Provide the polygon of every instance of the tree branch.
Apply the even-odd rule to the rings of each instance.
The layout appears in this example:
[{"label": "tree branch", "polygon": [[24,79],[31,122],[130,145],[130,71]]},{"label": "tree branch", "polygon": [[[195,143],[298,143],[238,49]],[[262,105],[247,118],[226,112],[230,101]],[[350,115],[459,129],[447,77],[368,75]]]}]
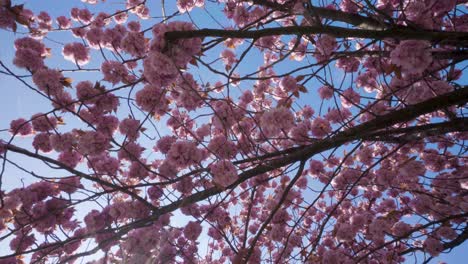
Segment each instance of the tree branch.
[{"label": "tree branch", "polygon": [[280,35],[297,35],[320,34],[327,34],[341,38],[349,37],[362,38],[381,40],[388,38],[393,39],[405,40],[409,39],[418,40],[425,40],[442,44],[453,44],[459,46],[468,46],[468,33],[462,32],[444,32],[438,31],[416,30],[406,27],[401,27],[382,30],[351,29],[333,26],[289,26],[287,27],[276,27],[257,30],[242,31],[238,30],[209,29],[205,29],[186,31],[173,31],[165,33],[166,38],[170,41],[180,39],[200,37],[199,38],[207,37],[240,38],[255,39],[267,36]]}]

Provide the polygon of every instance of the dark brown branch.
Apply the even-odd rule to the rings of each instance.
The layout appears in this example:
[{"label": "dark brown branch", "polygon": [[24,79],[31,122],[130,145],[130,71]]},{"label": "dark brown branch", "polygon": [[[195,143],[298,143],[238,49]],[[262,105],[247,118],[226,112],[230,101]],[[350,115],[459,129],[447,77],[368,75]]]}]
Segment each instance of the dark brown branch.
[{"label": "dark brown branch", "polygon": [[[387,23],[381,22],[373,18],[368,17],[357,14],[344,12],[327,8],[308,5],[307,7],[307,11],[314,15],[335,21],[339,21],[347,23],[358,27],[369,28],[374,28],[374,29],[386,27],[390,27],[391,25]],[[280,4],[263,0],[253,0],[253,3],[259,5],[274,9],[280,11],[286,12],[290,12],[292,7],[291,4]],[[293,0],[292,4],[296,3]]]},{"label": "dark brown branch", "polygon": [[370,140],[380,140],[387,141],[388,139],[393,140],[398,143],[406,142],[416,140],[422,139],[428,137],[441,135],[452,132],[461,132],[468,131],[468,118],[457,118],[450,121],[409,127],[377,131],[377,132],[370,134],[364,136],[363,139]]},{"label": "dark brown branch", "polygon": [[256,39],[261,37],[277,35],[298,35],[321,34],[328,34],[340,38],[351,37],[371,39],[382,40],[386,38],[404,40],[410,39],[417,40],[425,40],[442,44],[447,44],[451,43],[460,46],[464,46],[468,45],[468,33],[462,32],[448,32],[420,30],[414,30],[407,27],[401,27],[382,30],[351,29],[333,26],[290,26],[288,27],[278,27],[255,30],[244,31],[236,30],[210,29],[206,29],[187,31],[172,31],[165,34],[166,38],[171,41],[188,38],[201,37],[243,38]]},{"label": "dark brown branch", "polygon": [[[342,56],[355,57],[362,57],[366,56],[375,57],[390,57],[390,51],[376,50],[358,50],[356,51],[342,51],[334,52],[333,54]],[[442,60],[446,59],[463,60],[468,59],[468,50],[458,50],[456,51],[433,51],[432,54],[433,59]]]}]

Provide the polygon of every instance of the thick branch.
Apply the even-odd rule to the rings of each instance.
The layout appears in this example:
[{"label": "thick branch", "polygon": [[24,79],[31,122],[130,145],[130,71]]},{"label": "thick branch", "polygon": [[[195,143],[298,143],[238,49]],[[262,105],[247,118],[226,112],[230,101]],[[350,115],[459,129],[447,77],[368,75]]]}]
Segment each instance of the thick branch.
[{"label": "thick branch", "polygon": [[[358,14],[343,12],[343,11],[309,5],[306,6],[307,10],[306,11],[321,18],[331,19],[329,20],[344,22],[358,27],[371,29],[370,28],[378,29],[389,28],[391,24],[379,21],[373,18],[364,16]],[[281,4],[273,2],[269,2],[265,0],[253,0],[253,3],[259,5],[263,6],[280,11],[286,12],[290,12],[292,8],[291,4],[287,3],[285,4]],[[293,4],[295,2],[290,2]]]},{"label": "thick branch", "polygon": [[462,32],[445,32],[437,31],[415,30],[405,27],[395,28],[384,30],[351,29],[333,26],[291,26],[287,27],[278,27],[255,30],[244,31],[236,30],[210,29],[206,29],[187,31],[173,31],[165,33],[168,40],[173,40],[198,37],[202,38],[205,37],[242,38],[256,39],[261,37],[277,35],[297,35],[320,34],[328,34],[333,36],[342,38],[349,37],[364,38],[369,39],[382,40],[387,38],[404,40],[406,39],[425,40],[441,44],[446,43],[455,43],[459,46],[467,45],[468,41],[468,33]]}]

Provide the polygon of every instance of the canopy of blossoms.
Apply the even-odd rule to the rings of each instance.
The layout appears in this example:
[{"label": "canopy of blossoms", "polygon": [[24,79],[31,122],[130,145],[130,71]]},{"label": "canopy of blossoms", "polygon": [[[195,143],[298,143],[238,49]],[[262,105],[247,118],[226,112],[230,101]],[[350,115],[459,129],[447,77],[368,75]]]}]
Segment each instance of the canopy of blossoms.
[{"label": "canopy of blossoms", "polygon": [[466,63],[468,56],[468,0],[179,0],[175,1],[101,0],[64,1],[56,11],[51,0],[42,4],[12,0],[0,0],[1,49],[10,50],[10,57],[0,52],[0,77],[16,85],[0,85],[3,94],[21,90],[36,102],[28,115],[0,120],[0,264],[31,263],[328,263],[425,263],[465,243],[468,238],[467,100]]}]

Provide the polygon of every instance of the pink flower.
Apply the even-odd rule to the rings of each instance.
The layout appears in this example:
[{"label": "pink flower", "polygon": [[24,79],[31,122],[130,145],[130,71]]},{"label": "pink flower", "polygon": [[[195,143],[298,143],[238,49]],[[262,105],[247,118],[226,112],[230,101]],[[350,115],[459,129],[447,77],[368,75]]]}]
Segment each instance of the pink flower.
[{"label": "pink flower", "polygon": [[95,103],[95,110],[102,113],[108,113],[113,111],[117,111],[117,107],[118,107],[120,102],[118,97],[111,93],[108,92],[98,97]]},{"label": "pink flower", "polygon": [[350,13],[357,13],[361,7],[355,1],[351,0],[342,0],[341,4],[340,2],[340,7],[342,11]]},{"label": "pink flower", "polygon": [[391,51],[390,56],[392,63],[396,65],[401,67],[402,73],[413,74],[420,74],[431,64],[432,60],[430,49],[430,43],[426,41],[414,40],[406,40],[401,42],[395,49]]},{"label": "pink flower", "polygon": [[164,193],[162,189],[160,187],[156,186],[151,186],[153,187],[148,188],[147,192],[149,197],[151,200],[156,201],[160,198],[161,198]]},{"label": "pink flower", "polygon": [[158,114],[159,115],[165,114],[168,109],[168,101],[165,94],[161,88],[157,86],[150,85],[146,85],[143,89],[137,92],[135,96],[136,104],[144,111]]},{"label": "pink flower", "polygon": [[444,249],[443,245],[440,240],[430,237],[429,237],[424,241],[423,246],[424,244],[424,250],[430,254],[432,256],[438,256]]},{"label": "pink flower", "polygon": [[[21,232],[16,232],[17,234],[15,238],[11,240],[10,245],[10,247],[12,250],[20,252],[25,250],[32,246],[36,240],[34,236],[34,234],[28,235],[24,234]],[[0,261],[1,264],[14,264],[18,263],[16,258],[10,261]]]},{"label": "pink flower", "polygon": [[[92,13],[87,9],[80,9],[79,11],[78,9],[77,20],[85,24],[87,24],[91,22],[92,18]],[[72,17],[73,19],[73,14]]]},{"label": "pink flower", "polygon": [[[8,29],[14,29],[16,26],[15,16],[14,13],[13,13],[2,6],[1,8],[0,6],[0,28]],[[15,258],[13,257],[12,257],[13,259]]]},{"label": "pink flower", "polygon": [[204,4],[204,0],[177,0],[177,5],[179,12],[183,13],[188,12],[189,12],[195,7],[202,7]]},{"label": "pink flower", "polygon": [[177,138],[172,136],[165,136],[158,140],[156,147],[161,153],[166,154],[170,149],[173,143],[177,141]]},{"label": "pink flower", "polygon": [[150,52],[147,58],[143,61],[145,79],[157,88],[161,88],[166,86],[175,81],[178,75],[178,71],[171,59],[165,55],[159,52]]},{"label": "pink flower", "polygon": [[[298,40],[296,39],[294,39],[290,41],[288,45],[289,49],[291,50],[293,49],[295,50],[290,54],[291,58],[297,61],[302,61],[305,57],[307,51],[307,47],[308,43],[307,41]],[[299,45],[295,44],[298,42],[296,41],[300,41]],[[294,48],[297,45],[295,49]]]},{"label": "pink flower", "polygon": [[82,156],[81,154],[75,151],[64,151],[59,154],[58,161],[59,161],[69,167],[74,168],[81,162],[83,157]]},{"label": "pink flower", "polygon": [[262,132],[268,137],[272,137],[277,136],[282,132],[287,132],[291,129],[294,124],[294,117],[289,109],[282,107],[271,109],[269,111],[264,113],[261,118],[260,123],[262,128]]},{"label": "pink flower", "polygon": [[186,168],[186,167],[198,164],[203,159],[203,155],[201,150],[196,147],[196,143],[191,141],[177,141],[172,144],[170,149],[167,154],[167,160],[177,168]]},{"label": "pink flower", "polygon": [[100,12],[96,17],[95,15],[93,22],[92,20],[92,25],[95,27],[103,27],[108,25],[111,21],[109,18],[109,14],[102,12]]},{"label": "pink flower", "polygon": [[199,222],[190,221],[184,228],[184,232],[183,230],[184,235],[188,240],[192,241],[196,241],[197,239],[200,235],[202,231],[202,227]]},{"label": "pink flower", "polygon": [[109,137],[104,135],[103,133],[92,131],[88,131],[81,134],[78,140],[77,149],[84,155],[98,155],[104,152],[109,146]]},{"label": "pink flower", "polygon": [[12,120],[10,123],[10,127],[9,132],[13,135],[17,135],[26,136],[31,134],[32,132],[32,126],[30,122],[23,118],[19,118],[19,119]]},{"label": "pink flower", "polygon": [[33,142],[32,143],[33,147],[36,149],[46,153],[52,151],[52,147],[50,141],[50,136],[46,133],[38,133],[34,138]]},{"label": "pink flower", "polygon": [[321,99],[329,99],[333,97],[334,90],[333,87],[327,85],[319,88],[318,92]]},{"label": "pink flower", "polygon": [[66,133],[62,134],[52,134],[50,137],[50,143],[54,150],[59,151],[57,152],[67,151],[71,150],[76,143],[76,137],[71,133]]},{"label": "pink flower", "polygon": [[69,177],[61,179],[58,183],[58,187],[64,192],[70,194],[76,192],[78,188],[83,188],[83,186],[80,182],[80,177],[78,176],[72,176],[74,177]]},{"label": "pink flower", "polygon": [[412,226],[404,222],[400,221],[396,223],[395,223],[392,228],[392,233],[396,236],[403,236],[408,234],[408,232],[410,232],[412,228],[410,227]]},{"label": "pink flower", "polygon": [[48,117],[45,115],[41,113],[37,113],[31,117],[32,121],[32,125],[35,131],[44,132],[50,131],[50,130],[54,129],[57,125],[57,119],[54,117]]},{"label": "pink flower", "polygon": [[121,63],[117,61],[105,61],[101,66],[101,70],[104,76],[104,80],[109,82],[115,85],[116,84],[126,79],[128,74],[128,72],[125,66]]},{"label": "pink flower", "polygon": [[343,69],[344,72],[355,72],[358,70],[360,63],[360,62],[357,58],[353,57],[344,57],[346,58],[341,58],[337,60],[336,65],[336,67]]},{"label": "pink flower", "polygon": [[68,18],[64,16],[60,16],[56,18],[57,24],[58,24],[60,29],[67,29],[71,27],[71,20]]},{"label": "pink flower", "polygon": [[184,22],[180,21],[176,21],[166,24],[158,24],[153,27],[153,33],[154,37],[150,45],[150,50],[154,52],[159,52],[163,53],[167,56],[172,59],[174,64],[179,68],[186,68],[187,64],[192,58],[192,57],[200,52],[201,48],[201,38],[196,38],[184,39],[176,40],[170,47],[166,47],[165,33],[171,31],[186,31],[195,29],[192,23]]},{"label": "pink flower", "polygon": [[88,31],[88,30],[89,29],[80,27],[76,27],[71,29],[72,32],[74,37],[79,38],[84,38],[86,35]]},{"label": "pink flower", "polygon": [[104,116],[100,116],[97,120],[97,124],[96,131],[100,132],[110,137],[112,136],[117,129],[119,125],[119,121],[118,118],[112,115],[106,115]]},{"label": "pink flower", "polygon": [[323,163],[317,160],[311,160],[309,163],[309,172],[311,175],[318,176],[322,173],[325,172]]},{"label": "pink flower", "polygon": [[101,47],[101,43],[103,38],[103,30],[100,28],[92,28],[88,31],[87,31],[85,35],[86,35],[85,38],[88,42],[89,46],[94,49],[98,49]]},{"label": "pink flower", "polygon": [[335,38],[329,35],[325,34],[324,34],[319,37],[318,38],[316,42],[316,50],[315,57],[319,63],[324,62],[329,59],[331,55],[337,47],[338,46],[337,42]]},{"label": "pink flower", "polygon": [[299,143],[301,143],[306,142],[309,138],[310,125],[310,121],[306,120],[308,121],[303,121],[296,124],[290,131],[289,135],[291,138]]},{"label": "pink flower", "polygon": [[346,242],[351,241],[353,240],[356,234],[353,230],[353,226],[351,224],[347,223],[338,223],[335,227],[336,235],[335,235],[338,240],[342,242]]},{"label": "pink flower", "polygon": [[359,105],[361,96],[360,95],[359,93],[355,92],[352,88],[348,88],[348,89],[344,91],[340,97],[342,106],[346,108],[350,108],[354,106]]},{"label": "pink flower", "polygon": [[192,75],[188,73],[184,73],[183,75],[178,78],[177,83],[173,90],[171,94],[176,101],[178,107],[183,107],[189,111],[193,111],[202,106],[203,102],[203,95],[200,88],[198,84],[194,79]]},{"label": "pink flower", "polygon": [[140,19],[149,19],[150,17],[149,12],[150,12],[148,7],[144,5],[140,5],[135,8],[136,14]]},{"label": "pink flower", "polygon": [[141,179],[139,180],[143,179],[149,175],[149,173],[148,168],[145,167],[143,161],[133,161],[130,166],[128,173],[128,177],[132,178]]},{"label": "pink flower", "polygon": [[[119,10],[116,12],[121,12],[114,16],[113,17],[113,18],[117,25],[118,24],[122,24],[126,22],[128,18],[128,16],[127,12],[123,12]],[[139,22],[133,21],[132,21],[127,24],[127,25],[131,31],[132,30],[131,28],[130,24],[133,22],[137,23]],[[139,31],[139,29],[137,30],[133,30],[134,31]]]},{"label": "pink flower", "polygon": [[254,100],[254,96],[252,92],[249,90],[247,90],[243,92],[239,99],[239,105],[245,106],[244,107],[250,103]]},{"label": "pink flower", "polygon": [[71,9],[70,12],[71,18],[76,21],[78,20],[79,12],[80,10],[77,8],[75,7]]},{"label": "pink flower", "polygon": [[64,87],[62,83],[63,75],[59,71],[46,68],[42,68],[38,70],[33,74],[33,81],[41,91],[45,92],[49,95],[56,96],[60,94],[63,91]]},{"label": "pink flower", "polygon": [[325,119],[318,117],[312,121],[312,127],[311,131],[314,136],[320,138],[322,138],[328,134],[332,131],[332,129],[329,122]]},{"label": "pink flower", "polygon": [[146,52],[147,48],[146,41],[143,34],[138,32],[129,32],[122,40],[121,45],[122,49],[126,52],[135,57],[142,57]]},{"label": "pink flower", "polygon": [[297,82],[296,78],[293,77],[288,75],[281,79],[279,86],[283,91],[290,93],[296,92],[298,88]]},{"label": "pink flower", "polygon": [[237,26],[242,27],[249,21],[249,13],[244,5],[238,5],[234,8],[233,12],[234,11],[231,16]]},{"label": "pink flower", "polygon": [[88,230],[91,231],[95,231],[100,230],[106,226],[106,222],[105,215],[101,213],[97,210],[92,210],[89,214],[84,217],[84,221]]},{"label": "pink flower", "polygon": [[456,231],[452,228],[448,226],[441,226],[437,231],[436,233],[441,237],[447,239],[452,240],[456,238],[457,238],[458,235]]},{"label": "pink flower", "polygon": [[87,100],[92,99],[97,99],[95,98],[97,94],[102,93],[97,89],[96,89],[94,84],[92,82],[88,81],[80,81],[76,86],[76,94],[78,99],[83,101]]},{"label": "pink flower", "polygon": [[20,68],[25,68],[31,71],[32,72],[34,72],[44,67],[44,63],[42,55],[40,54],[36,51],[32,49],[17,49],[15,55],[15,57],[13,61],[14,65],[15,65]]},{"label": "pink flower", "polygon": [[229,49],[224,49],[221,54],[221,58],[225,66],[231,67],[235,62],[236,64],[237,60],[235,53],[233,52]]},{"label": "pink flower", "polygon": [[90,59],[89,50],[90,49],[86,47],[81,43],[76,42],[72,43],[69,43],[64,46],[62,53],[65,58],[66,59],[81,66],[82,66],[88,63]]},{"label": "pink flower", "polygon": [[113,28],[108,28],[104,30],[101,40],[101,43],[107,48],[114,51],[115,50],[120,50],[120,47],[122,40],[127,32],[127,30],[125,26],[121,25],[117,25]]},{"label": "pink flower", "polygon": [[121,159],[125,159],[131,161],[139,159],[145,148],[134,142],[129,142],[125,144],[124,144],[118,153],[118,158]]},{"label": "pink flower", "polygon": [[115,158],[110,156],[106,153],[107,154],[102,154],[94,156],[89,157],[88,162],[88,166],[93,169],[100,173],[113,176],[116,175],[117,172],[120,167],[120,161]]},{"label": "pink flower", "polygon": [[210,167],[211,174],[213,175],[213,181],[217,184],[221,186],[226,187],[230,185],[236,181],[238,176],[236,167],[228,160],[220,160],[220,161],[213,163]]},{"label": "pink flower", "polygon": [[120,122],[119,128],[119,132],[127,137],[130,141],[134,141],[135,140],[139,137],[140,121],[132,118],[126,118]]},{"label": "pink flower", "polygon": [[208,149],[215,154],[217,158],[224,159],[228,159],[232,158],[236,155],[237,151],[235,143],[229,140],[224,136],[220,135],[215,137],[209,142]]},{"label": "pink flower", "polygon": [[162,162],[158,168],[158,169],[160,176],[162,176],[163,179],[172,179],[176,177],[179,170],[178,169],[178,168],[173,165],[170,161],[166,160]]},{"label": "pink flower", "polygon": [[135,32],[139,32],[141,30],[141,26],[139,22],[137,21],[131,21],[127,23],[127,28],[128,26],[129,31]]}]

